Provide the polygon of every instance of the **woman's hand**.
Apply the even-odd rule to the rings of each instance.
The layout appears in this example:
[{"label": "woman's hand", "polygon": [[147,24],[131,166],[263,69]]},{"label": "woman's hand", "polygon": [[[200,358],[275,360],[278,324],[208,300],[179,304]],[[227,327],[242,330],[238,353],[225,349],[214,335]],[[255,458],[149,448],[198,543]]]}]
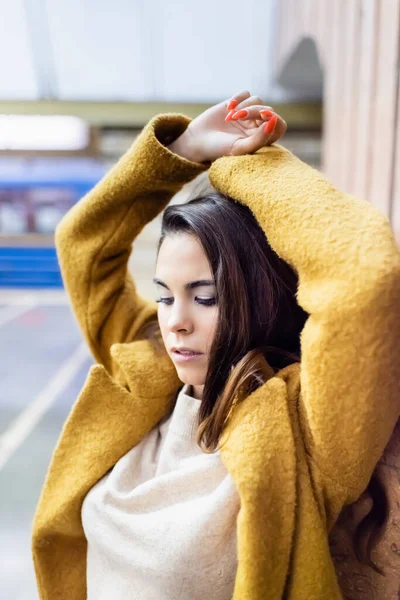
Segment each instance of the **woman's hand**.
[{"label": "woman's hand", "polygon": [[288,128],[286,122],[274,112],[271,107],[265,106],[259,97],[250,95],[247,90],[234,95],[230,100],[222,102],[206,110],[193,120],[185,131],[178,139],[168,146],[171,151],[195,162],[209,162],[228,155],[240,155],[252,153],[264,146],[270,145],[282,137]]}]

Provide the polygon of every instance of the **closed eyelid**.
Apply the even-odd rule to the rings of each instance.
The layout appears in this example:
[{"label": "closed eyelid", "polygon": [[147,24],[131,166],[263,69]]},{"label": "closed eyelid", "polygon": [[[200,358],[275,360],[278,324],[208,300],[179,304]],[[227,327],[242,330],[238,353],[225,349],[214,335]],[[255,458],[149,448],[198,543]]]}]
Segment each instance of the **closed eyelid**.
[{"label": "closed eyelid", "polygon": [[[206,306],[212,306],[216,305],[218,301],[217,300],[216,296],[214,296],[210,298],[202,298],[198,296],[194,296],[194,302],[201,305]],[[162,297],[162,296],[155,301],[158,303],[165,304],[169,306],[173,305],[174,298],[172,297]]]},{"label": "closed eyelid", "polygon": [[[206,295],[204,296],[200,294],[196,293],[197,294],[193,295],[193,299],[197,299],[208,300],[215,299],[217,295],[216,294]],[[172,295],[163,295],[161,292],[159,295],[160,298],[169,299],[174,299],[174,296]]]}]

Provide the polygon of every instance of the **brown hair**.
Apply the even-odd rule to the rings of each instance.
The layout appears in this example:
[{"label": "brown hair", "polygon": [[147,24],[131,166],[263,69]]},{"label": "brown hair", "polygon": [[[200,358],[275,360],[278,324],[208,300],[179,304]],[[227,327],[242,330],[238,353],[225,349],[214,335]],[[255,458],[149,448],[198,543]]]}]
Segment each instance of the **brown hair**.
[{"label": "brown hair", "polygon": [[389,514],[389,507],[388,500],[385,488],[377,472],[374,471],[367,487],[366,492],[372,502],[371,507],[369,511],[358,524],[354,534],[353,541],[354,550],[357,558],[360,562],[369,566],[381,575],[385,575],[384,570],[373,562],[371,554],[374,548],[383,535]]},{"label": "brown hair", "polygon": [[[157,255],[166,236],[182,232],[189,233],[198,238],[208,259],[215,280],[219,313],[218,325],[210,352],[210,358],[198,417],[197,442],[204,452],[211,453],[218,449],[218,442],[227,418],[236,399],[241,400],[267,381],[270,366],[275,372],[294,362],[301,362],[300,334],[309,315],[297,303],[298,276],[292,268],[275,253],[250,208],[216,191],[204,194],[184,204],[169,205],[164,211]],[[357,558],[380,572],[371,559],[372,545],[384,522],[385,492],[373,476],[367,489],[374,502],[372,509],[360,525],[354,537],[354,545]]]},{"label": "brown hair", "polygon": [[190,233],[198,238],[208,259],[215,282],[219,312],[219,318],[211,350],[199,415],[197,442],[204,452],[212,452],[216,450],[221,433],[236,393],[240,391],[247,395],[266,380],[269,366],[278,370],[300,359],[300,334],[307,316],[296,302],[297,276],[293,269],[274,252],[267,241],[264,233],[248,207],[218,193],[214,192],[194,199],[185,204],[169,206],[164,212],[158,250],[166,236],[181,232]]}]

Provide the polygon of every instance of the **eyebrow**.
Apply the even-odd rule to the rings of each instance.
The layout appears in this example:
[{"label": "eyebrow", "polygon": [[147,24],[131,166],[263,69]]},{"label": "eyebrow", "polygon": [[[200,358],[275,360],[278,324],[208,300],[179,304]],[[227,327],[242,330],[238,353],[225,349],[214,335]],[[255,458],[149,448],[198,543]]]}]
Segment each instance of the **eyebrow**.
[{"label": "eyebrow", "polygon": [[[187,290],[193,289],[198,287],[207,286],[214,286],[215,284],[213,280],[198,280],[191,282],[187,283],[184,285],[184,289]],[[153,278],[153,282],[156,284],[160,285],[170,291],[167,285],[161,280],[157,278]]]}]

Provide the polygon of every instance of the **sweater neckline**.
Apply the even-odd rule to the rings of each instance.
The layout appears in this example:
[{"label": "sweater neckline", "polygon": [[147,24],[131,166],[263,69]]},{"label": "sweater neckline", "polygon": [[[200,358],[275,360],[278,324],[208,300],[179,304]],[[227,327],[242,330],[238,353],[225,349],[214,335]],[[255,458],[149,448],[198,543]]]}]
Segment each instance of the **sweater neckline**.
[{"label": "sweater neckline", "polygon": [[169,431],[182,438],[195,440],[196,426],[196,421],[200,406],[201,400],[195,398],[189,394],[191,386],[189,384],[185,384],[179,391],[177,395],[177,399],[172,413],[170,418]]}]

